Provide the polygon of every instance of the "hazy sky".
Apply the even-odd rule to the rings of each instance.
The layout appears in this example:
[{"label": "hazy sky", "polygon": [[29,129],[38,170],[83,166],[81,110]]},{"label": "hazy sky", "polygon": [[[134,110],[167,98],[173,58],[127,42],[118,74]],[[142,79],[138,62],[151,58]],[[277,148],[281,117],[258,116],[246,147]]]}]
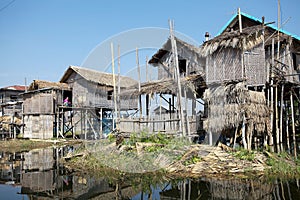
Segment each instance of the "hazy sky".
[{"label": "hazy sky", "polygon": [[[54,81],[59,81],[68,66],[73,65],[88,67],[105,71],[111,55],[110,42],[114,42],[115,52],[115,58],[117,53],[116,47],[120,43],[121,54],[130,56],[121,60],[122,73],[126,74],[129,70],[134,70],[135,62],[135,46],[141,47],[140,62],[144,65],[147,54],[150,58],[157,48],[161,46],[168,37],[168,20],[172,19],[175,23],[175,30],[181,33],[196,44],[201,44],[204,39],[204,35],[207,30],[214,37],[218,32],[235,13],[238,7],[244,12],[260,19],[264,15],[267,22],[277,21],[277,0],[217,0],[167,1],[159,0],[146,1],[85,0],[0,0],[0,87],[18,84],[24,84],[26,77],[28,85],[34,79]],[[296,35],[300,35],[300,0],[281,0],[281,16],[284,29]]]}]

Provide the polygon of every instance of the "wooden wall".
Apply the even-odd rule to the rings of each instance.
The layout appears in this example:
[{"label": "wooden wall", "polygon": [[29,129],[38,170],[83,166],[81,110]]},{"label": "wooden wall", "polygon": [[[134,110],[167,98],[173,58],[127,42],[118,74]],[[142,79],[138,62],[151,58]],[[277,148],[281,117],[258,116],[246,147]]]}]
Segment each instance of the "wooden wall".
[{"label": "wooden wall", "polygon": [[31,138],[48,139],[53,138],[54,125],[55,117],[54,115],[40,114],[38,115],[24,115],[23,118],[25,126],[24,127],[24,138]]},{"label": "wooden wall", "polygon": [[23,113],[26,114],[52,114],[55,112],[54,107],[54,95],[51,93],[35,93],[33,94],[28,94],[30,95],[26,98],[25,99],[23,105]]}]

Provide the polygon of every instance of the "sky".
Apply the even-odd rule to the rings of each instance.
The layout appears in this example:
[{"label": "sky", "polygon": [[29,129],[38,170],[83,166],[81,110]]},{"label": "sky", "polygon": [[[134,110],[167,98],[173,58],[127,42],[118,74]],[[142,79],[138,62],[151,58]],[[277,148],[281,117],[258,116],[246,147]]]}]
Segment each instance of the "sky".
[{"label": "sky", "polygon": [[[146,57],[151,57],[159,47],[161,47],[168,37],[169,20],[174,20],[176,35],[190,43],[200,45],[204,40],[204,32],[209,32],[213,38],[219,31],[236,12],[238,7],[243,12],[258,18],[265,16],[265,22],[277,21],[277,8],[278,0],[212,0],[208,1],[198,0],[181,1],[181,0],[152,1],[132,0],[123,1],[107,0],[0,0],[0,87],[29,84],[34,80],[59,81],[68,66],[73,65],[85,67],[101,71],[111,71],[111,55],[115,60],[118,56],[118,46],[120,47],[121,65],[121,74],[136,77],[136,48],[138,48],[139,63],[145,67]],[[283,29],[299,36],[300,32],[300,4],[299,0],[281,0],[281,20]],[[117,59],[115,64],[117,67]]]}]

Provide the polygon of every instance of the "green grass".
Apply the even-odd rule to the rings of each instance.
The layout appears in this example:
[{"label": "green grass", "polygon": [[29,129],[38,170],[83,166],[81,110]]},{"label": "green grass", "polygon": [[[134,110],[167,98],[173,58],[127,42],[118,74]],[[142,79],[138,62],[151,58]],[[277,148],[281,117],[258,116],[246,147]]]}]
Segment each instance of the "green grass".
[{"label": "green grass", "polygon": [[251,151],[241,148],[236,151],[232,152],[232,155],[235,156],[235,157],[240,159],[243,160],[253,161],[255,158],[255,151]]}]

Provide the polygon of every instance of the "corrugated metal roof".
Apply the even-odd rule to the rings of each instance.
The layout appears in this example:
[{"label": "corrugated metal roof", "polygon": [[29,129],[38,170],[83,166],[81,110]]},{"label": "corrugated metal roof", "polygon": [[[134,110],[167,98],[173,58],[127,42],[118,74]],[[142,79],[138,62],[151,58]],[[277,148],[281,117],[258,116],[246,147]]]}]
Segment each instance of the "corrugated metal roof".
[{"label": "corrugated metal roof", "polygon": [[1,89],[13,90],[24,91],[26,90],[26,86],[18,85],[14,85],[12,86],[8,86]]}]

